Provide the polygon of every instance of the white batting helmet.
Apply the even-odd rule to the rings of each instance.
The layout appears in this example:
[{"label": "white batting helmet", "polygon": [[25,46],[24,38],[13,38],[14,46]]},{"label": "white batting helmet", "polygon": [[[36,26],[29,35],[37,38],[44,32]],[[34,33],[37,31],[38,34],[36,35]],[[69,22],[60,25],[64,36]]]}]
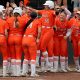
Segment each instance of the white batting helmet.
[{"label": "white batting helmet", "polygon": [[50,0],[48,0],[42,5],[47,6],[45,5],[49,6],[50,9],[53,9],[54,7],[54,2]]},{"label": "white batting helmet", "polygon": [[6,10],[5,9],[3,5],[0,5],[0,11]]},{"label": "white batting helmet", "polygon": [[15,13],[17,13],[21,15],[22,15],[22,9],[20,7],[16,7],[13,11],[13,15]]}]

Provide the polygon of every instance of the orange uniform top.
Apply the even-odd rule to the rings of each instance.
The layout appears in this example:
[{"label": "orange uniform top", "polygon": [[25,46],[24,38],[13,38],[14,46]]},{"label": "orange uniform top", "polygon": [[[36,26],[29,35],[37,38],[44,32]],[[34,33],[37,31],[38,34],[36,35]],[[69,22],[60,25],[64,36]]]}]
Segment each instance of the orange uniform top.
[{"label": "orange uniform top", "polygon": [[25,19],[27,23],[27,19],[29,18],[30,20],[30,16],[26,14],[23,14],[21,17]]},{"label": "orange uniform top", "polygon": [[32,35],[36,37],[37,37],[38,33],[38,28],[41,27],[41,21],[40,23],[39,19],[35,19],[34,21],[30,23],[30,24],[27,28],[25,32],[25,35]]},{"label": "orange uniform top", "polygon": [[6,21],[5,21],[1,19],[0,20],[0,34],[6,35],[5,34],[5,29],[7,29],[6,25]]},{"label": "orange uniform top", "polygon": [[57,27],[57,31],[55,31],[55,35],[66,35],[67,29],[69,28],[68,23],[68,21],[66,20],[62,21],[64,22],[60,21],[61,20],[57,17],[55,21],[55,26]]},{"label": "orange uniform top", "polygon": [[12,18],[7,19],[7,24],[5,25],[7,25],[9,30],[9,34],[23,34],[24,30],[23,32],[25,26],[29,19],[30,18],[25,18],[21,16],[22,17],[17,17],[17,19],[19,23],[19,27],[17,27],[19,28],[15,27],[15,17],[10,17]]},{"label": "orange uniform top", "polygon": [[28,5],[29,1],[30,0],[24,0],[24,5]]},{"label": "orange uniform top", "polygon": [[42,20],[42,25],[46,27],[53,27],[55,20],[56,15],[55,17],[55,11],[51,10],[39,10],[39,13],[42,14],[42,18],[41,22]]},{"label": "orange uniform top", "polygon": [[69,20],[69,25],[72,24],[73,24],[76,19],[77,18],[73,17]]},{"label": "orange uniform top", "polygon": [[78,35],[79,34],[80,36],[80,20],[75,19],[77,18],[72,18],[69,22],[68,26],[69,25],[71,27],[72,31],[72,35]]}]

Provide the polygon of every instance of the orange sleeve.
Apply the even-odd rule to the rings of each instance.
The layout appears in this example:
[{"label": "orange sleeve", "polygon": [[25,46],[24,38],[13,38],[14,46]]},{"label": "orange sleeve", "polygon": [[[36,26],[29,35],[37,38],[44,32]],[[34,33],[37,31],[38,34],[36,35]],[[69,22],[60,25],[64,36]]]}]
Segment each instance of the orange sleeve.
[{"label": "orange sleeve", "polygon": [[24,24],[28,24],[26,23],[30,20],[30,16],[29,18],[25,13],[25,16],[22,16],[21,19],[23,19],[24,23]]},{"label": "orange sleeve", "polygon": [[43,10],[38,10],[38,13],[41,14],[43,13]]},{"label": "orange sleeve", "polygon": [[24,0],[24,5],[28,5],[29,4],[29,0]]},{"label": "orange sleeve", "polygon": [[56,18],[56,14],[54,10],[53,9],[53,14]]},{"label": "orange sleeve", "polygon": [[5,29],[9,29],[9,25],[7,21],[5,23]]},{"label": "orange sleeve", "polygon": [[56,22],[57,20],[55,18],[54,26],[56,26]]},{"label": "orange sleeve", "polygon": [[31,19],[27,17],[25,20],[25,24],[27,24],[27,22]]},{"label": "orange sleeve", "polygon": [[73,24],[75,21],[76,20],[72,19],[68,21],[68,27],[71,28]]},{"label": "orange sleeve", "polygon": [[39,19],[38,23],[38,27],[42,27],[41,21]]},{"label": "orange sleeve", "polygon": [[54,23],[54,27],[55,25],[57,28],[57,24],[59,23],[59,18],[57,16]]},{"label": "orange sleeve", "polygon": [[42,17],[38,19],[41,24],[43,20],[43,19]]},{"label": "orange sleeve", "polygon": [[76,19],[75,18],[71,18],[69,21],[69,25],[71,25],[71,26],[75,23]]},{"label": "orange sleeve", "polygon": [[67,28],[70,29],[72,24],[71,25],[71,21],[68,21],[67,24]]}]

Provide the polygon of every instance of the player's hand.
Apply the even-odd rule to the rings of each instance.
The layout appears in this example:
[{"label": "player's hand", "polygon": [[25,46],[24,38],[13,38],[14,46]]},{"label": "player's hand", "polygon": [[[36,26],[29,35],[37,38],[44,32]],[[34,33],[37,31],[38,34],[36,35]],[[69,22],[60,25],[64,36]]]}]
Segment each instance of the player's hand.
[{"label": "player's hand", "polygon": [[36,42],[39,43],[39,39],[37,38]]},{"label": "player's hand", "polygon": [[53,26],[54,31],[57,31],[57,27],[55,26]]},{"label": "player's hand", "polygon": [[65,6],[61,6],[61,9],[65,9]]},{"label": "player's hand", "polygon": [[67,36],[64,36],[65,41],[67,38]]},{"label": "player's hand", "polygon": [[72,40],[70,35],[69,37],[69,41],[71,41]]},{"label": "player's hand", "polygon": [[8,1],[6,4],[7,9],[8,8],[10,3]]},{"label": "player's hand", "polygon": [[18,6],[14,3],[9,4],[12,5],[10,6],[14,8]]},{"label": "player's hand", "polygon": [[79,47],[80,45],[80,40],[78,43]]}]

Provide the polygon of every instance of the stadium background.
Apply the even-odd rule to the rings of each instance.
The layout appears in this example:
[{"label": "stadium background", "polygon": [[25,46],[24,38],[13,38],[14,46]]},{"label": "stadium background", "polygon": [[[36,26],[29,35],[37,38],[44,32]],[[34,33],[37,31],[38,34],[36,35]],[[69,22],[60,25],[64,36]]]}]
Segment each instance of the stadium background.
[{"label": "stadium background", "polygon": [[[35,8],[40,8],[38,9],[42,8],[42,4],[47,0],[30,0],[30,6],[34,7]],[[6,3],[7,2],[11,2],[15,1],[16,4],[19,5],[19,1],[24,1],[22,0],[0,0],[0,4],[3,4],[5,7]],[[71,6],[73,5],[72,0],[67,0],[67,2],[69,10],[73,11],[72,10],[73,7]],[[62,0],[62,4],[63,4],[63,0]],[[53,0],[53,1],[54,1],[55,0]]]},{"label": "stadium background", "polygon": [[[30,5],[29,3],[30,6],[35,8],[38,9],[42,9],[43,6],[41,5],[47,0],[30,0]],[[69,54],[68,52],[69,56],[69,63],[72,64],[73,64],[73,54],[72,45],[70,41],[68,39],[68,50]],[[19,5],[19,1],[23,1],[21,0],[0,0],[0,4],[6,6],[6,2],[16,1],[14,2],[18,5]],[[72,8],[73,4],[71,0],[67,0],[68,9],[71,11],[73,10],[73,6]],[[0,65],[2,65],[2,57],[0,53]],[[62,0],[62,4],[61,5],[63,4],[63,0]]]}]

